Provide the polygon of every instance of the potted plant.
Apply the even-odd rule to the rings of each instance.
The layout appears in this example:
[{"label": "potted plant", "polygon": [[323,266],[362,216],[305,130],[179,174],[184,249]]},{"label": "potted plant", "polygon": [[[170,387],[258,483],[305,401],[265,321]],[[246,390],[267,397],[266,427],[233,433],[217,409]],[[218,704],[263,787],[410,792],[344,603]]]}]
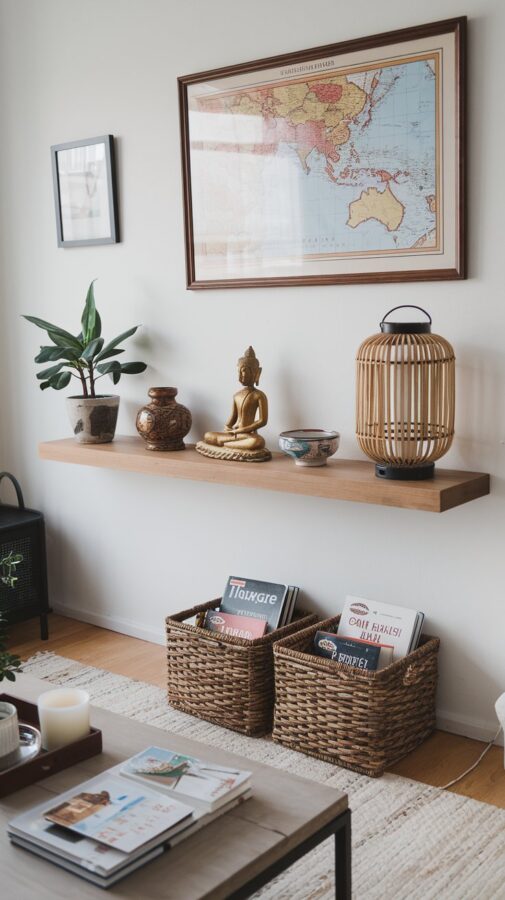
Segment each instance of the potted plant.
[{"label": "potted plant", "polygon": [[5,585],[13,589],[18,581],[17,568],[24,560],[23,554],[15,553],[12,549],[0,559],[0,581]]},{"label": "potted plant", "polygon": [[33,316],[25,315],[26,319],[47,332],[52,345],[42,346],[35,359],[36,363],[55,363],[36,374],[42,391],[49,387],[59,391],[66,387],[74,377],[81,383],[82,394],[67,397],[67,409],[76,440],[85,443],[103,443],[113,441],[116,426],[120,396],[95,393],[97,381],[108,374],[116,385],[123,374],[139,374],[147,368],[144,362],[120,362],[115,358],[125,351],[118,345],[134,334],[139,326],[132,327],[107,343],[101,335],[101,320],[95,304],[94,291],[94,282],[90,283],[81,320],[81,332],[75,336],[57,326]]},{"label": "potted plant", "polygon": [[19,657],[9,652],[6,648],[6,642],[7,638],[5,628],[5,619],[0,612],[0,683],[5,679],[12,682],[16,679],[16,672],[20,671],[21,661]]}]

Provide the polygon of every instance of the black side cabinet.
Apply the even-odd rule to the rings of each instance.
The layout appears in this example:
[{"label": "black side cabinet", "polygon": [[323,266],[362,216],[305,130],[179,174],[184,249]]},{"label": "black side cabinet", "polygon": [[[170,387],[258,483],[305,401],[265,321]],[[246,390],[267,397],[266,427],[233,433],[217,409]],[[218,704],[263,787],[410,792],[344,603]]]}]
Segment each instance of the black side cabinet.
[{"label": "black side cabinet", "polygon": [[4,478],[9,479],[15,488],[18,506],[3,504],[0,499],[0,612],[9,624],[27,620],[36,616],[40,617],[41,639],[48,640],[48,594],[45,531],[44,519],[41,512],[26,508],[19,483],[10,473],[0,472],[0,485]]}]

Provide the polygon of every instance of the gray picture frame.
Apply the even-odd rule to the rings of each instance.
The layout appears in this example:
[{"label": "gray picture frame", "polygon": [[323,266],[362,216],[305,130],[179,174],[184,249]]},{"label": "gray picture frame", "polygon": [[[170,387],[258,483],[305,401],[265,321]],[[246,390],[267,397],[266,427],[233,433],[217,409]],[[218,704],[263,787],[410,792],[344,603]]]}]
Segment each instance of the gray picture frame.
[{"label": "gray picture frame", "polygon": [[[114,136],[109,134],[97,137],[64,143],[51,146],[52,171],[58,246],[63,248],[117,243],[120,241],[118,211],[118,199],[116,175]],[[58,154],[63,151],[90,146],[104,144],[106,190],[108,199],[108,229],[109,233],[105,236],[74,239],[65,239],[64,222],[62,208],[62,180],[64,176],[60,170]]]}]

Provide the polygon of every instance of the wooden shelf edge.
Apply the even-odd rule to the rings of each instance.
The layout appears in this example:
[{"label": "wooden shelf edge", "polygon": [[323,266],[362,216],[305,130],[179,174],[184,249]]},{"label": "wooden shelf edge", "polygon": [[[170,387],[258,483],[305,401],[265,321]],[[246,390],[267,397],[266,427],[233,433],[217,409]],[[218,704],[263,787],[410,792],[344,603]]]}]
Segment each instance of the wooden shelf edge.
[{"label": "wooden shelf edge", "polygon": [[110,444],[80,444],[72,438],[41,443],[39,447],[39,456],[45,460],[121,470],[181,479],[270,490],[337,500],[345,500],[408,509],[443,512],[486,495],[490,493],[490,480],[487,474],[437,468],[433,479],[419,482],[411,481],[404,482],[384,481],[375,477],[374,464],[366,461],[341,459],[337,456],[328,462],[327,466],[314,468],[295,466],[292,460],[282,454],[274,453],[272,461],[264,463],[244,463],[215,460],[200,456],[190,444],[184,451],[160,452],[147,451],[140,438],[133,436],[119,436]]}]

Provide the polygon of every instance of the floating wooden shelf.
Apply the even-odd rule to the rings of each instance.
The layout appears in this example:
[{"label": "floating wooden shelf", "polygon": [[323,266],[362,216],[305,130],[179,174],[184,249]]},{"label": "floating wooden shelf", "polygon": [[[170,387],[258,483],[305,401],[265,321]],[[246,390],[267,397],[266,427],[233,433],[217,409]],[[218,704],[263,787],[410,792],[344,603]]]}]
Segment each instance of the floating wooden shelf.
[{"label": "floating wooden shelf", "polygon": [[138,437],[122,436],[107,444],[79,444],[73,438],[41,443],[39,447],[39,454],[42,459],[183,479],[309,495],[337,500],[345,500],[437,512],[442,512],[483,496],[489,493],[489,474],[465,472],[439,468],[432,480],[400,482],[380,480],[375,476],[374,465],[369,462],[336,458],[323,467],[313,468],[296,466],[291,459],[279,453],[274,454],[272,461],[261,463],[242,463],[209,459],[199,454],[189,445],[185,451],[169,452],[148,451]]}]

